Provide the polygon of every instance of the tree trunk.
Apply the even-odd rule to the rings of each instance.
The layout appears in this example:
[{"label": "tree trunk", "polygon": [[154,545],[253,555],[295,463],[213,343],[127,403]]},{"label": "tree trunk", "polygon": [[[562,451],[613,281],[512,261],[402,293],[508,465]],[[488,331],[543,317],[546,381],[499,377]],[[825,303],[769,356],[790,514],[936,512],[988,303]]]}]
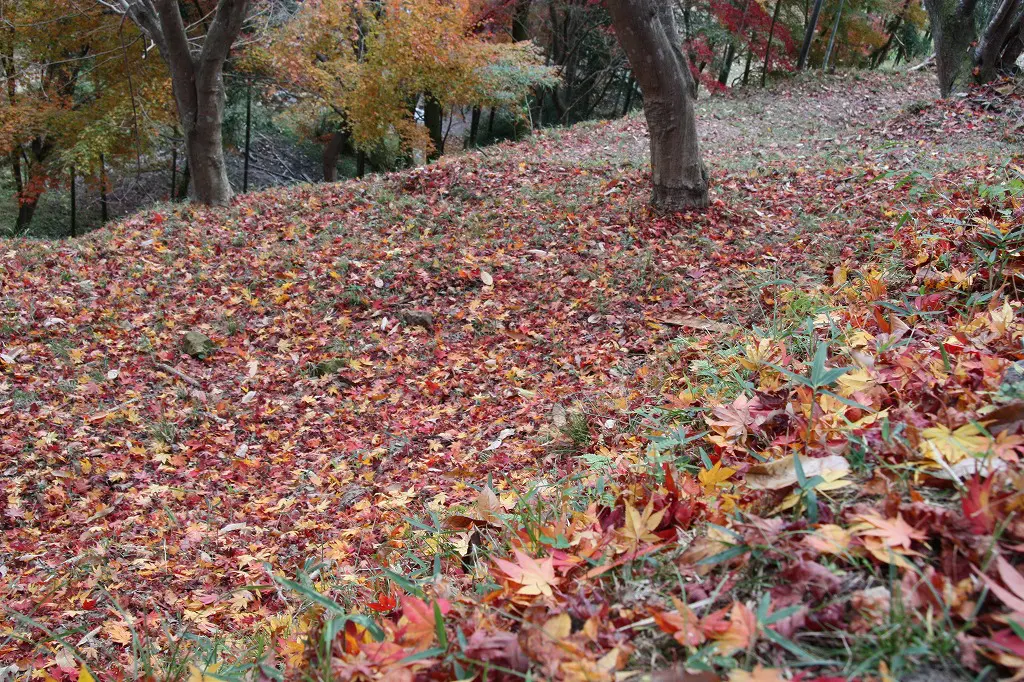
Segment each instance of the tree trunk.
[{"label": "tree trunk", "polygon": [[100,195],[101,223],[106,224],[109,220],[108,197],[108,181],[105,163],[105,155],[99,154],[100,170]]},{"label": "tree trunk", "polygon": [[742,78],[742,84],[745,88],[748,84],[753,55],[753,36],[751,36],[751,45],[748,50],[747,53],[744,70]]},{"label": "tree trunk", "polygon": [[333,133],[324,148],[323,155],[323,176],[325,182],[335,182],[337,179],[337,165],[338,159],[346,141],[347,135],[341,131]]},{"label": "tree trunk", "polygon": [[657,0],[605,0],[616,34],[629,61],[644,98],[644,108],[650,134],[651,159],[653,188],[651,202],[658,210],[675,211],[706,207],[708,203],[708,176],[701,157],[694,108],[695,86],[678,38],[671,5]]},{"label": "tree trunk", "polygon": [[832,56],[836,38],[842,15],[845,3],[845,0],[840,0],[840,4],[836,16],[831,32],[822,68],[823,71],[827,71],[829,67],[829,63]]},{"label": "tree trunk", "polygon": [[524,41],[529,39],[528,22],[531,4],[531,0],[517,0],[514,9],[512,21],[512,39],[516,42]]},{"label": "tree trunk", "polygon": [[250,0],[218,0],[209,22],[204,18],[205,37],[200,48],[194,52],[177,0],[122,0],[118,3],[103,3],[129,17],[153,42],[169,68],[173,92],[184,137],[187,161],[193,180],[193,195],[196,202],[209,205],[227,205],[231,199],[232,191],[227,175],[221,136],[225,95],[223,76],[224,64],[247,16]]},{"label": "tree trunk", "polygon": [[76,171],[74,166],[71,166],[70,171],[70,237],[77,237],[77,212]]},{"label": "tree trunk", "polygon": [[946,97],[951,93],[969,64],[968,50],[976,35],[974,20],[976,0],[924,0],[933,34],[936,67],[941,97]]},{"label": "tree trunk", "polygon": [[185,132],[185,146],[192,178],[192,197],[198,203],[211,206],[227,206],[233,194],[227,174],[222,142],[222,101],[218,103],[207,102],[210,115],[206,116],[198,115],[190,130],[187,122],[183,121]]},{"label": "tree trunk", "polygon": [[27,229],[32,220],[37,207],[39,198],[37,194],[29,197],[21,197],[19,200],[19,210],[15,227],[16,233],[20,233]]},{"label": "tree trunk", "polygon": [[1013,66],[1020,51],[1009,60],[1003,59],[1008,45],[1021,39],[1021,32],[1024,25],[1024,0],[1002,0],[993,14],[980,40],[975,53],[975,61],[976,65],[975,78],[978,83],[986,83],[995,79],[1004,65]]},{"label": "tree trunk", "polygon": [[477,141],[481,116],[481,107],[478,105],[472,108],[470,128],[468,142],[468,147],[473,148],[477,147]]},{"label": "tree trunk", "polygon": [[823,2],[823,0],[815,0],[812,12],[809,19],[797,65],[797,70],[801,70],[806,66],[818,19]]},{"label": "tree trunk", "polygon": [[427,156],[428,161],[437,160],[444,152],[443,123],[443,114],[441,105],[436,98],[429,94],[424,95],[424,123],[428,130],[431,143],[433,148]]},{"label": "tree trunk", "polygon": [[191,184],[191,167],[186,157],[184,166],[181,173],[181,179],[176,188],[173,189],[172,194],[172,200],[183,200],[188,197],[189,188]]},{"label": "tree trunk", "polygon": [[871,68],[874,69],[881,65],[886,59],[896,38],[896,34],[903,22],[909,9],[911,0],[904,0],[901,10],[890,22],[887,27],[888,38],[885,44],[872,53],[871,58]]},{"label": "tree trunk", "polygon": [[251,126],[252,82],[251,78],[247,81],[246,100],[246,108],[245,129],[244,152],[243,185],[243,193],[248,193],[248,186],[250,165],[251,153]]},{"label": "tree trunk", "polygon": [[726,86],[728,85],[728,76],[732,66],[732,62],[734,58],[735,50],[735,45],[731,40],[727,47],[723,60],[723,64],[718,77],[718,81],[721,85]]},{"label": "tree trunk", "polygon": [[765,87],[766,83],[767,75],[769,71],[771,48],[775,28],[781,4],[781,0],[777,0],[773,11],[769,33],[767,39],[765,57],[762,74],[761,83],[761,88]]}]

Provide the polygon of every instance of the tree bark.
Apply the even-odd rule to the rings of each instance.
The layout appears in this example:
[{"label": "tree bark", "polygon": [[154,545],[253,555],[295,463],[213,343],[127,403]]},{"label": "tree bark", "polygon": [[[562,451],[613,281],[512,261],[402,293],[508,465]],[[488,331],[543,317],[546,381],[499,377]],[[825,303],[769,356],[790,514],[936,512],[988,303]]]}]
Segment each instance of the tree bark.
[{"label": "tree bark", "polygon": [[472,108],[470,128],[468,142],[468,147],[475,148],[477,144],[481,114],[481,107],[477,105]]},{"label": "tree bark", "polygon": [[871,68],[874,69],[881,65],[887,57],[895,40],[896,34],[903,22],[909,9],[911,0],[904,0],[901,10],[890,22],[887,27],[888,38],[885,44],[872,53],[871,58]]},{"label": "tree bark", "polygon": [[513,13],[511,34],[513,41],[518,42],[529,39],[528,23],[531,3],[531,0],[516,0]]},{"label": "tree bark", "polygon": [[[1002,0],[990,20],[980,40],[975,53],[976,72],[974,77],[978,83],[986,83],[994,80],[1005,67],[1007,61],[1004,56],[1007,46],[1015,40],[1020,40],[1024,17],[1024,0]],[[1013,66],[1020,50],[1007,64]]]},{"label": "tree bark", "polygon": [[438,100],[428,93],[424,97],[424,123],[428,130],[431,142],[433,148],[427,156],[428,161],[437,160],[444,152],[443,117],[442,108]]},{"label": "tree bark", "polygon": [[765,87],[770,64],[771,45],[773,40],[774,32],[781,5],[781,0],[776,0],[775,6],[773,12],[768,36],[766,44],[766,49],[761,81],[761,88]]},{"label": "tree bark", "polygon": [[347,135],[341,131],[333,133],[324,148],[323,155],[323,174],[325,182],[335,182],[337,179],[337,163],[341,152],[345,144]]},{"label": "tree bark", "polygon": [[969,63],[969,47],[976,37],[974,18],[976,0],[923,0],[929,16],[935,50],[935,60],[939,87],[942,97],[947,97],[953,90]]},{"label": "tree bark", "polygon": [[708,177],[700,152],[694,107],[695,85],[679,41],[671,5],[657,0],[605,0],[616,34],[629,61],[644,98],[644,109],[649,128],[653,187],[651,202],[656,209],[672,212],[708,206]]},{"label": "tree bark", "polygon": [[823,0],[815,0],[812,12],[809,19],[799,57],[797,66],[797,70],[801,70],[806,66],[818,19],[823,2]]},{"label": "tree bark", "polygon": [[840,0],[840,3],[831,32],[822,68],[823,71],[827,71],[829,67],[829,63],[832,56],[836,38],[842,15],[845,3],[845,0]]},{"label": "tree bark", "polygon": [[172,88],[183,133],[187,158],[192,178],[194,201],[209,205],[225,205],[230,202],[232,191],[227,175],[221,134],[225,96],[223,77],[224,64],[247,16],[250,0],[219,0],[209,22],[201,49],[192,51],[177,0],[101,0],[105,5],[127,16],[152,40],[168,67],[171,75]]}]

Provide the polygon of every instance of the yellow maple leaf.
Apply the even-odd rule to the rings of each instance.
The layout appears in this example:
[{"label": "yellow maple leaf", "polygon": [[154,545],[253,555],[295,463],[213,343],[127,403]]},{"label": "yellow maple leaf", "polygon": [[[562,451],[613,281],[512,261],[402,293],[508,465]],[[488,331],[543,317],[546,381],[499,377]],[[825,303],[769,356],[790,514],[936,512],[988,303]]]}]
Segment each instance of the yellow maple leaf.
[{"label": "yellow maple leaf", "polygon": [[631,549],[635,549],[640,543],[655,543],[660,539],[652,533],[660,524],[667,508],[661,510],[657,512],[653,512],[653,500],[650,500],[642,513],[627,503],[625,511],[625,527],[619,532],[628,542]]},{"label": "yellow maple leaf", "polygon": [[954,464],[969,456],[983,456],[990,450],[991,444],[990,438],[981,432],[976,424],[970,422],[954,430],[944,425],[937,425],[921,431],[921,451],[923,456],[941,463]]},{"label": "yellow maple leaf", "polygon": [[867,369],[859,368],[848,372],[842,376],[837,380],[840,395],[848,398],[858,391],[863,391],[872,387],[875,383]]},{"label": "yellow maple leaf", "polygon": [[713,493],[717,487],[721,486],[726,481],[736,473],[736,470],[728,467],[723,467],[720,460],[709,470],[703,470],[697,475],[707,494]]},{"label": "yellow maple leaf", "polygon": [[189,673],[188,682],[219,682],[223,679],[215,674],[222,664],[215,663],[208,666],[205,670],[201,670],[196,666],[192,664],[188,665]]}]

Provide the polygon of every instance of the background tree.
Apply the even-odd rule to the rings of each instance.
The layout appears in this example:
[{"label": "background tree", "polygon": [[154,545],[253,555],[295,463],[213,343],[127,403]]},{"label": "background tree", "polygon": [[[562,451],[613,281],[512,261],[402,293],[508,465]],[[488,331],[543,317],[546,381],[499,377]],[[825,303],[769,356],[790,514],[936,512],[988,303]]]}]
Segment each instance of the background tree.
[{"label": "background tree", "polygon": [[[326,113],[355,148],[367,153],[394,139],[402,150],[424,149],[431,157],[444,151],[445,138],[441,123],[444,114],[459,106],[521,107],[532,86],[551,82],[554,73],[542,65],[540,57],[531,43],[497,43],[474,33],[474,14],[467,2],[443,2],[439,0],[394,0],[374,4],[341,0],[319,0],[305,4],[273,37],[267,49],[252,57],[266,72],[276,74],[288,91],[301,96],[308,117],[321,118]],[[417,116],[417,102],[423,107],[422,126]],[[337,136],[329,137],[328,147],[339,144]]]},{"label": "background tree", "polygon": [[644,111],[649,127],[653,190],[650,203],[659,210],[673,211],[705,207],[708,203],[708,177],[701,155],[697,133],[694,106],[696,90],[676,28],[673,6],[658,0],[606,0],[618,38],[629,60],[644,97]]},{"label": "background tree", "polygon": [[117,166],[149,150],[159,124],[166,120],[168,98],[164,94],[162,68],[142,58],[145,43],[137,32],[120,30],[119,20],[96,5],[65,0],[0,0],[0,74],[4,85],[0,98],[0,153],[7,157],[18,205],[15,232],[23,232],[31,222],[42,194],[51,186],[67,184],[67,170],[74,167],[80,177],[99,181],[108,168]]},{"label": "background tree", "polygon": [[187,26],[179,0],[98,0],[103,4],[131,20],[154,43],[168,68],[192,180],[194,198],[200,203],[211,205],[226,205],[230,200],[232,192],[226,169],[222,140],[222,130],[225,96],[223,70],[232,46],[241,31],[251,4],[250,0],[218,0],[210,12],[197,0],[193,5],[198,8],[196,20]]}]

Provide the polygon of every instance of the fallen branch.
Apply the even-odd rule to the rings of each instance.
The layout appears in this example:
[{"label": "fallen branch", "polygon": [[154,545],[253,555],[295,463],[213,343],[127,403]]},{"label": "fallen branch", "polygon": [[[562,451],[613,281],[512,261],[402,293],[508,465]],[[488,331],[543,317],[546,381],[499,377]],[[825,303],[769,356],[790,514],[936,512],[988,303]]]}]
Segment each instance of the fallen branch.
[{"label": "fallen branch", "polygon": [[907,72],[915,72],[926,68],[932,64],[935,60],[935,55],[934,53],[926,59],[920,64],[916,66],[909,68]]},{"label": "fallen branch", "polygon": [[177,377],[186,383],[198,389],[202,390],[202,385],[198,380],[167,364],[156,362],[155,364],[157,368],[173,375]]}]

